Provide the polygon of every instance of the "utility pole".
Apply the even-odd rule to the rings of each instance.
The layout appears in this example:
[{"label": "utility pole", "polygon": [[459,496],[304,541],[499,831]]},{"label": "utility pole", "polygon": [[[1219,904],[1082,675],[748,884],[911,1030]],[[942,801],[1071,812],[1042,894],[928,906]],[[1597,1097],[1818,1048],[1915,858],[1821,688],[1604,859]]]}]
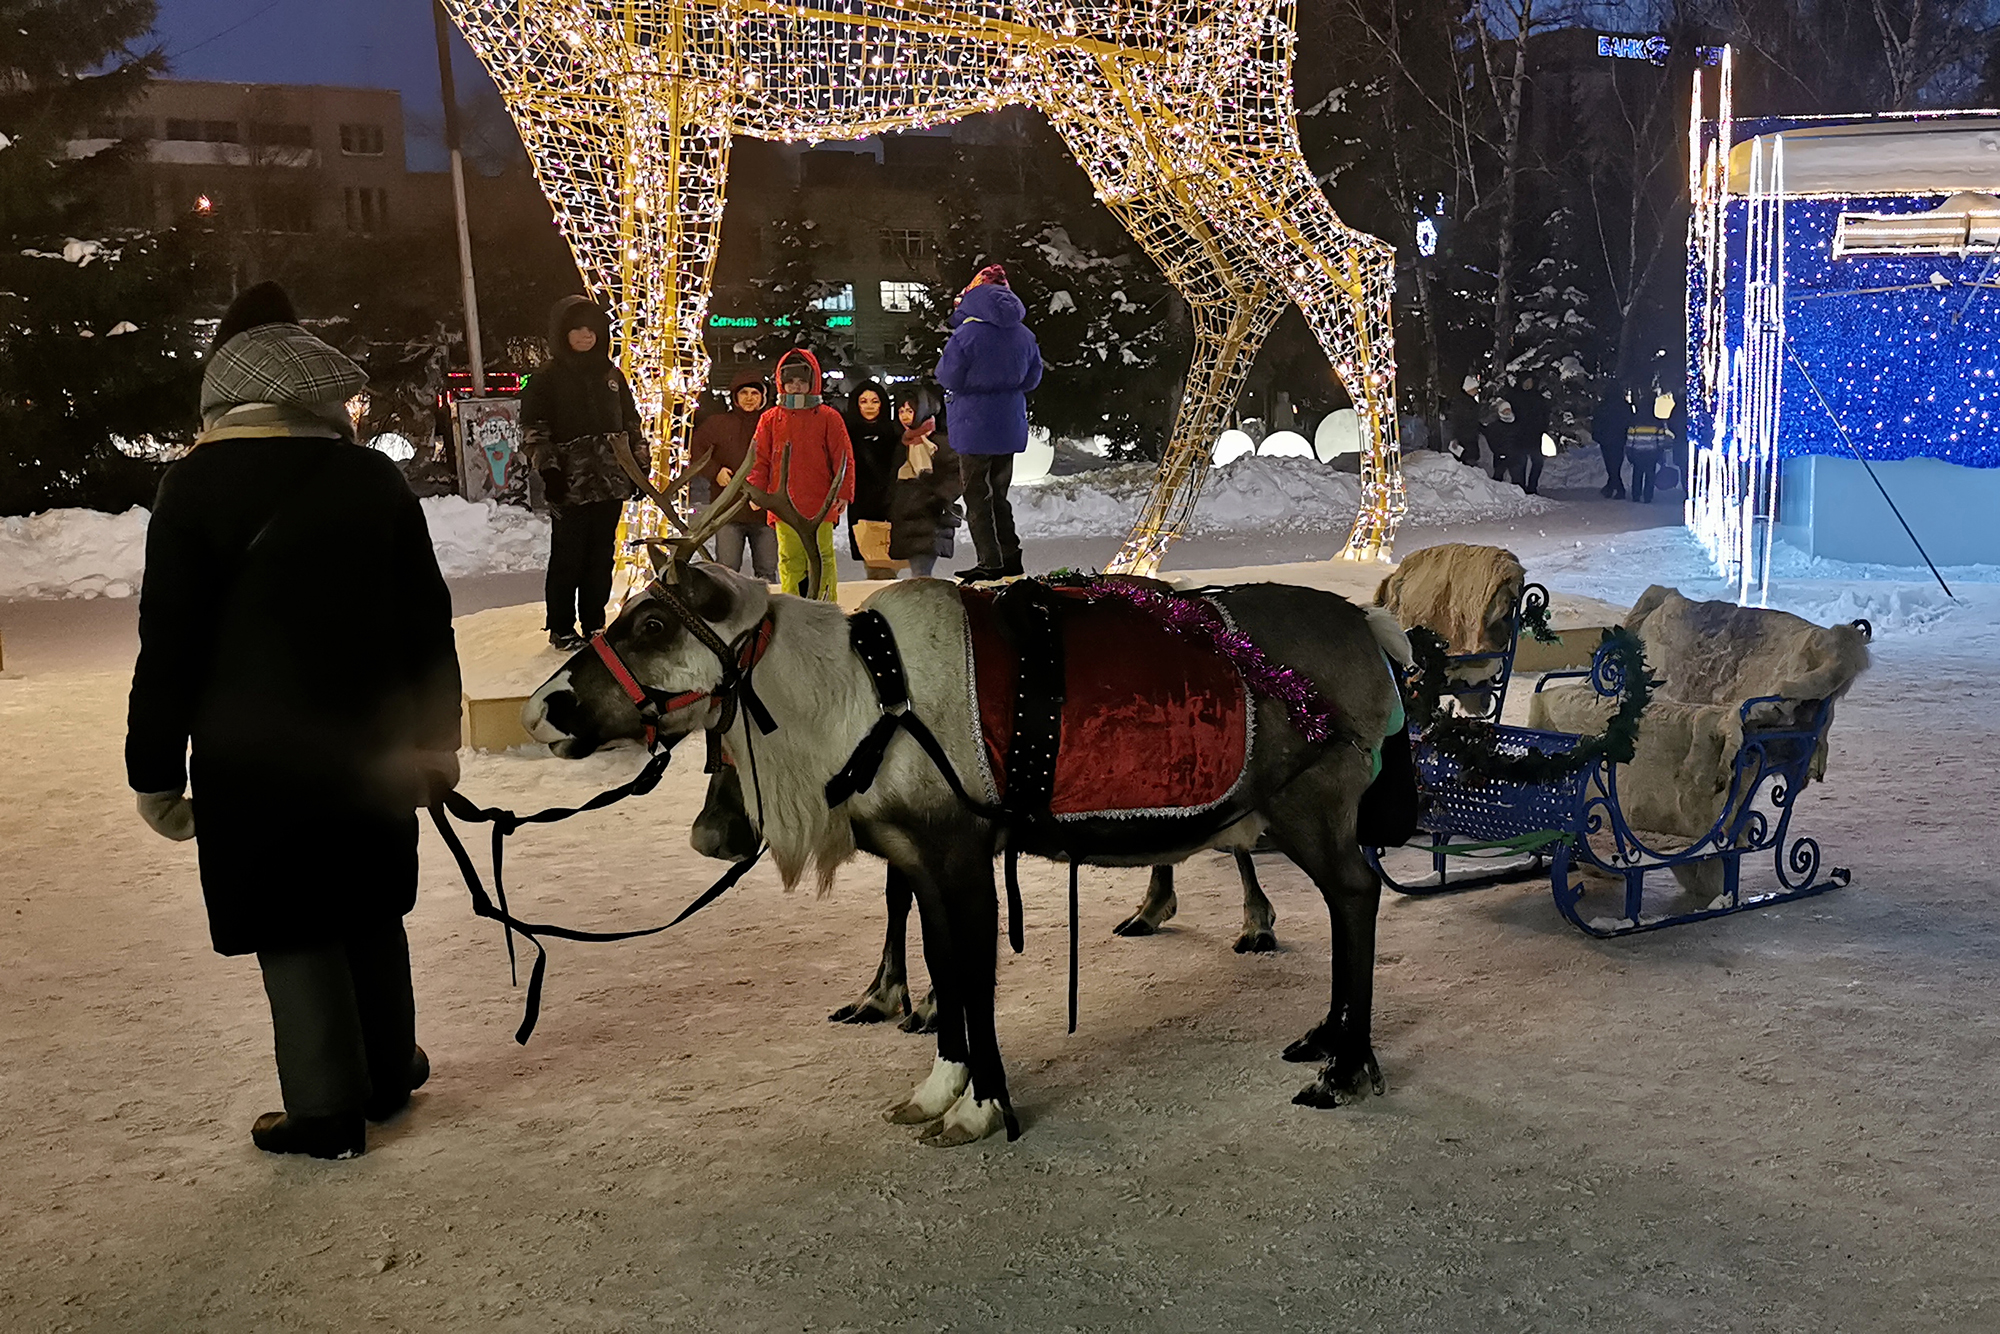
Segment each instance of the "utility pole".
[{"label": "utility pole", "polygon": [[455,87],[448,42],[450,23],[441,0],[433,0],[435,34],[444,112],[444,132],[450,160],[465,320],[465,334],[473,397],[484,397],[485,381],[469,227]]}]

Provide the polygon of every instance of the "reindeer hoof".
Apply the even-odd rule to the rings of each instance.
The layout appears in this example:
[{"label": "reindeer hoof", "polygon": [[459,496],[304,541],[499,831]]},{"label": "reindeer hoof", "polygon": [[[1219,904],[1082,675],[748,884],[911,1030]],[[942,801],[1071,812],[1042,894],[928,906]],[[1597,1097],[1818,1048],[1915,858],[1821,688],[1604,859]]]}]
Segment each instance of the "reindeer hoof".
[{"label": "reindeer hoof", "polygon": [[920,1141],[931,1147],[942,1148],[956,1147],[988,1137],[1004,1128],[1008,1119],[998,1099],[983,1101],[976,1099],[969,1089],[962,1094],[936,1123],[928,1127],[920,1136]]},{"label": "reindeer hoof", "polygon": [[1124,937],[1135,937],[1150,936],[1157,933],[1157,925],[1139,914],[1134,914],[1114,927],[1114,935]]},{"label": "reindeer hoof", "polygon": [[1247,953],[1267,953],[1276,952],[1278,945],[1274,934],[1271,930],[1245,931],[1234,943],[1234,951],[1240,954]]},{"label": "reindeer hoof", "polygon": [[829,1015],[829,1022],[853,1024],[872,1024],[899,1017],[909,1010],[907,989],[899,984],[882,991],[871,991],[856,1002],[840,1008]]},{"label": "reindeer hoof", "polygon": [[894,1124],[923,1124],[941,1118],[953,1107],[970,1083],[969,1066],[935,1058],[931,1073],[912,1093],[908,1099],[885,1112],[885,1119]]},{"label": "reindeer hoof", "polygon": [[937,1007],[934,992],[921,1003],[914,1007],[898,1026],[902,1032],[914,1034],[934,1034],[938,1027]]},{"label": "reindeer hoof", "polygon": [[1313,1083],[1300,1090],[1292,1100],[1294,1104],[1322,1109],[1328,1109],[1360,1101],[1371,1093],[1380,1096],[1386,1092],[1386,1083],[1372,1052],[1361,1060],[1344,1059],[1329,1062]]},{"label": "reindeer hoof", "polygon": [[1323,1025],[1312,1030],[1288,1046],[1283,1053],[1283,1060],[1293,1063],[1313,1063],[1330,1061],[1333,1057],[1336,1034]]}]

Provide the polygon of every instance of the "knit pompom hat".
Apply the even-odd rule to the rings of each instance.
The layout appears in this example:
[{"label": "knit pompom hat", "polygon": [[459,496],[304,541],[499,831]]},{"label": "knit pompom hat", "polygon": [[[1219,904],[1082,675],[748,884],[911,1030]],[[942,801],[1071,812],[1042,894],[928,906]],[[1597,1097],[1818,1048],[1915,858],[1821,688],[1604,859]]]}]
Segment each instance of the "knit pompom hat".
[{"label": "knit pompom hat", "polygon": [[1005,269],[1001,264],[995,263],[982,268],[964,290],[969,291],[980,286],[991,284],[1006,287],[1010,286]]}]

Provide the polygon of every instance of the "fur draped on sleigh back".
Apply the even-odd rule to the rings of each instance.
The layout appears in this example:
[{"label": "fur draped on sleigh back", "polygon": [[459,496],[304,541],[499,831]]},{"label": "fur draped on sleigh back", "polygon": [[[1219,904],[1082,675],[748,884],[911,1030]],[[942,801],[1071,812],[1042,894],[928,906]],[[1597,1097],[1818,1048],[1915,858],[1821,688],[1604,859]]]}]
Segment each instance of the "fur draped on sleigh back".
[{"label": "fur draped on sleigh back", "polygon": [[[1841,698],[1870,662],[1865,638],[1852,626],[1823,627],[1786,612],[1687,599],[1676,590],[1654,585],[1643,594],[1623,623],[1641,637],[1650,671],[1662,682],[1641,721],[1634,760],[1618,774],[1619,794],[1626,818],[1637,829],[1687,842],[1705,835],[1721,816],[1744,731],[1739,709],[1747,699],[1774,695],[1790,703],[1760,706],[1752,715],[1753,724],[1780,725],[1802,721],[1805,702]],[[1544,690],[1532,696],[1529,726],[1589,734],[1600,731],[1618,703],[1598,697],[1587,683]],[[1811,777],[1824,777],[1825,748],[1813,758]]]},{"label": "fur draped on sleigh back", "polygon": [[1444,637],[1449,653],[1459,654],[1503,651],[1507,646],[1512,618],[1526,581],[1525,570],[1514,553],[1498,547],[1451,542],[1411,553],[1380,585],[1374,600],[1404,626],[1422,626]]}]

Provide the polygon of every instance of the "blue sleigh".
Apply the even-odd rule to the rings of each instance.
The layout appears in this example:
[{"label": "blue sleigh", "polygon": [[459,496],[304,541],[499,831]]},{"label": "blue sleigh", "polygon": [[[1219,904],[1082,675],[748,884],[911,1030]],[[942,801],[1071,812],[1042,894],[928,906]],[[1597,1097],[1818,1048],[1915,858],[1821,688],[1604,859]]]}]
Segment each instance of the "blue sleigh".
[{"label": "blue sleigh", "polygon": [[[1565,778],[1538,784],[1483,779],[1463,772],[1457,761],[1413,735],[1414,759],[1429,804],[1411,848],[1429,847],[1432,874],[1421,881],[1401,880],[1384,865],[1384,849],[1367,850],[1371,863],[1387,886],[1408,896],[1438,895],[1548,875],[1557,909],[1577,928],[1596,937],[1622,936],[1793,901],[1850,883],[1847,868],[1823,869],[1819,842],[1790,831],[1798,798],[1811,781],[1831,723],[1834,701],[1757,696],[1737,705],[1740,734],[1716,819],[1704,834],[1665,848],[1633,828],[1619,794],[1622,765],[1596,759]],[[1488,667],[1492,673],[1461,711],[1491,721],[1501,756],[1569,754],[1581,735],[1498,723],[1511,679],[1523,612],[1547,607],[1547,592],[1533,584],[1525,587],[1508,646],[1501,652],[1451,657],[1455,681]],[[1546,673],[1535,690],[1583,681],[1608,711],[1624,690],[1621,665],[1608,644],[1599,647],[1588,669]],[[1696,883],[1712,897],[1700,907],[1649,911],[1645,892],[1665,875],[1667,892]],[[1586,915],[1586,872],[1598,872],[1623,888],[1622,913]],[[1744,861],[1767,856],[1776,870],[1776,886],[1745,891]],[[1865,621],[1852,627],[1866,640]]]}]

